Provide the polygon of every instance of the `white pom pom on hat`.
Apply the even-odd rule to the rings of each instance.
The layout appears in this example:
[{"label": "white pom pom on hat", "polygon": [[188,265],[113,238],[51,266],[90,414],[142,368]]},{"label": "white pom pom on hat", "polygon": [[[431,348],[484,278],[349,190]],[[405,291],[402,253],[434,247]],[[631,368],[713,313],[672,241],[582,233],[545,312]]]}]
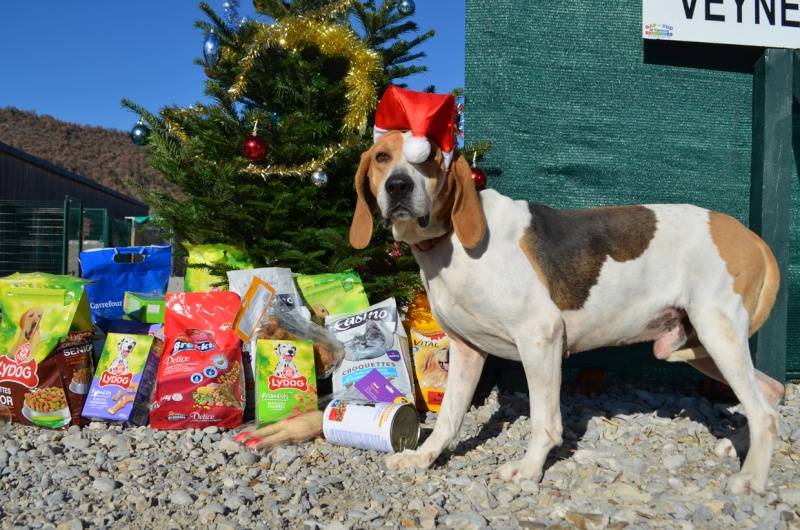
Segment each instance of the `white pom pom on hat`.
[{"label": "white pom pom on hat", "polygon": [[431,152],[431,146],[427,138],[412,136],[404,140],[403,153],[407,160],[413,163],[421,163],[428,159]]},{"label": "white pom pom on hat", "polygon": [[408,130],[413,134],[404,141],[403,154],[410,163],[421,163],[428,159],[431,151],[431,146],[428,138],[435,140],[441,147],[447,170],[452,159],[455,142],[454,130],[455,118],[455,96],[411,91],[390,84],[377,106],[374,131],[374,142],[388,130]]}]

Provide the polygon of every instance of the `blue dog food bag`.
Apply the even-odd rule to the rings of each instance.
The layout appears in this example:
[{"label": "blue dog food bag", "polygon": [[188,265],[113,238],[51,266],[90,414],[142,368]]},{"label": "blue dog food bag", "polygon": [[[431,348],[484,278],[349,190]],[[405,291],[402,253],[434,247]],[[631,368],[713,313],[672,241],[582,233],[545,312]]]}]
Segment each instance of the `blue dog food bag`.
[{"label": "blue dog food bag", "polygon": [[171,271],[172,249],[170,245],[122,247],[88,250],[80,253],[80,261],[83,278],[95,281],[85,287],[94,324],[106,334],[112,321],[124,315],[123,302],[126,291],[153,294],[166,294]]}]

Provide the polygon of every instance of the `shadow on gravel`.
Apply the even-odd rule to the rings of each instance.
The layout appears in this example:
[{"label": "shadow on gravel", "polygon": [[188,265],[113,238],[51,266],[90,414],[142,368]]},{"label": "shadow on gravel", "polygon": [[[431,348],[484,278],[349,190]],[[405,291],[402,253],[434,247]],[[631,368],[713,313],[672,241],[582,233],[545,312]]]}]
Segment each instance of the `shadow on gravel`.
[{"label": "shadow on gravel", "polygon": [[[628,384],[625,389],[618,389],[611,398],[604,393],[584,395],[576,388],[567,388],[561,392],[561,408],[564,424],[563,443],[551,451],[545,463],[544,473],[557,461],[571,458],[589,430],[589,422],[595,418],[604,418],[611,421],[618,415],[653,414],[658,418],[673,419],[687,418],[707,427],[709,433],[718,439],[729,438],[733,442],[741,463],[746,454],[748,441],[745,416],[738,412],[725,412],[726,408],[738,403],[733,393],[699,391],[688,385],[651,387],[644,385],[634,387]],[[462,456],[490,439],[502,436],[503,430],[522,418],[529,422],[529,401],[527,395],[520,393],[497,392],[499,406],[489,419],[481,425],[477,433],[459,441],[453,449],[444,452],[433,464],[433,468],[446,467],[448,461],[455,456]],[[478,408],[486,404],[493,388],[479,387],[471,405]],[[499,458],[497,465],[522,457],[525,444],[517,454]],[[421,431],[420,444],[431,434],[433,428],[427,427]],[[690,406],[702,402],[705,414]],[[641,397],[650,395],[656,403],[648,403]],[[657,433],[659,425],[652,430]]]}]

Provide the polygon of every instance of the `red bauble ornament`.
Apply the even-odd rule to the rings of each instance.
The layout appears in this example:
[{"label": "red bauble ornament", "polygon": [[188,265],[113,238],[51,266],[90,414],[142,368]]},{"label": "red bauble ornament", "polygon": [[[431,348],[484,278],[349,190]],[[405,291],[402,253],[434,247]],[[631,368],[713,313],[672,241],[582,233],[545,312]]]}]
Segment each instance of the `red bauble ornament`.
[{"label": "red bauble ornament", "polygon": [[487,182],[487,175],[485,171],[478,167],[471,168],[471,176],[475,184],[478,189],[482,189],[486,186]]},{"label": "red bauble ornament", "polygon": [[262,138],[255,136],[249,136],[245,141],[242,147],[242,151],[245,157],[252,162],[256,162],[264,158],[267,152],[267,143]]},{"label": "red bauble ornament", "polygon": [[205,73],[207,77],[211,79],[215,79],[216,77],[214,74],[212,69],[207,65],[205,65],[204,68]]}]

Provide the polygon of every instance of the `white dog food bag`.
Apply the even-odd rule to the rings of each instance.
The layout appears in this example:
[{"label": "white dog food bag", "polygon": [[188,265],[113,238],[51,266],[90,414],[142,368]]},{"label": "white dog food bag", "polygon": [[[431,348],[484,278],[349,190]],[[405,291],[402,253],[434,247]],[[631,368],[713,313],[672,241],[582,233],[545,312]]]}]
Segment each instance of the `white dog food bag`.
[{"label": "white dog food bag", "polygon": [[409,400],[414,403],[415,395],[406,333],[400,321],[395,300],[387,299],[360,312],[349,314],[328,316],[325,321],[326,327],[345,345],[345,355],[341,363],[333,373],[333,391],[336,396],[346,395],[349,390],[355,390],[354,385],[373,370],[377,370],[384,377]]}]

